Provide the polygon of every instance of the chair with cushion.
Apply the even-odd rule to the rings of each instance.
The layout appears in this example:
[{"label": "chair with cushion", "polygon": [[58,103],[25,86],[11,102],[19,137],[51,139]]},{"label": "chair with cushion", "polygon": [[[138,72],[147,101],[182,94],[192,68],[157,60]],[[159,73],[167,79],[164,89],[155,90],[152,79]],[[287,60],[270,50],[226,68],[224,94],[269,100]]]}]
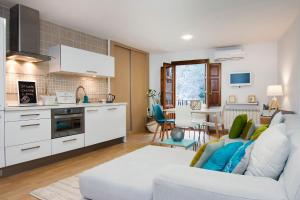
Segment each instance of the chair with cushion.
[{"label": "chair with cushion", "polygon": [[154,142],[158,132],[160,126],[161,128],[160,137],[162,142],[162,140],[164,139],[165,132],[167,134],[167,138],[169,137],[168,134],[168,129],[174,127],[175,121],[174,119],[170,119],[166,118],[163,111],[161,107],[161,105],[156,104],[154,105],[153,106],[153,110],[154,118],[158,124],[155,132],[153,138],[152,142]]}]

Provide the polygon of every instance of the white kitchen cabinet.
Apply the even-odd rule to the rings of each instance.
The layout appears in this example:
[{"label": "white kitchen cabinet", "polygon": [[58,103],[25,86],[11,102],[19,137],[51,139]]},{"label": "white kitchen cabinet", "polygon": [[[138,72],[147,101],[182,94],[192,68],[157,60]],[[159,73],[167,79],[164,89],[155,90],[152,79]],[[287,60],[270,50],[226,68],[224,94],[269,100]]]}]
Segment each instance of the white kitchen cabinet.
[{"label": "white kitchen cabinet", "polygon": [[83,148],[84,146],[84,134],[77,134],[79,135],[74,135],[60,138],[52,139],[52,155],[53,155],[69,151],[76,149]]},{"label": "white kitchen cabinet", "polygon": [[4,99],[5,81],[5,71],[6,47],[6,20],[2,18],[0,18],[0,110],[4,110]]},{"label": "white kitchen cabinet", "polygon": [[110,106],[97,107],[85,108],[85,146],[87,146],[103,142],[122,137],[126,137],[126,105],[114,105]]},{"label": "white kitchen cabinet", "polygon": [[42,141],[31,143],[19,145],[18,146],[6,147],[6,166],[8,166],[36,159],[45,157],[51,155],[51,140],[44,140],[46,141]]},{"label": "white kitchen cabinet", "polygon": [[28,120],[24,121],[8,122],[5,123],[5,131],[6,135],[5,140],[5,146],[11,146],[29,143],[39,141],[46,140],[50,140],[51,138],[51,120],[49,119],[39,119],[37,120]]},{"label": "white kitchen cabinet", "polygon": [[50,68],[49,70],[51,73],[56,72],[71,73],[75,73],[83,75],[99,76],[108,77],[114,77],[115,71],[115,66],[113,57],[102,54],[92,52],[84,50],[63,45],[57,45],[49,49],[49,53],[53,58],[50,62]]},{"label": "white kitchen cabinet", "polygon": [[25,110],[23,111],[6,111],[5,120],[6,122],[23,121],[31,120],[44,119],[50,119],[51,117],[51,111],[49,110]]},{"label": "white kitchen cabinet", "polygon": [[4,167],[5,165],[5,160],[4,145],[5,147],[4,142],[4,112],[2,111],[0,111],[0,168]]}]

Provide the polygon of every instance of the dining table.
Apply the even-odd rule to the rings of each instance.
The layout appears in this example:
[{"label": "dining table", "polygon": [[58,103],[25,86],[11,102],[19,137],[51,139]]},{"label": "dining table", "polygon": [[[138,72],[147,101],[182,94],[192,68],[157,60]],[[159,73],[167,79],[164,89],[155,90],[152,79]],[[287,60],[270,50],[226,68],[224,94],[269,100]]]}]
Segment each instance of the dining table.
[{"label": "dining table", "polygon": [[[191,114],[196,113],[205,114],[210,116],[211,114],[213,117],[213,122],[206,122],[206,125],[209,126],[214,126],[216,129],[216,133],[220,138],[220,133],[219,128],[220,126],[223,132],[224,126],[223,122],[224,122],[223,108],[221,107],[213,107],[211,108],[191,109],[190,108]],[[166,114],[175,114],[176,110],[176,108],[168,108],[163,110]],[[222,116],[221,117],[220,123],[218,117],[218,116]]]}]

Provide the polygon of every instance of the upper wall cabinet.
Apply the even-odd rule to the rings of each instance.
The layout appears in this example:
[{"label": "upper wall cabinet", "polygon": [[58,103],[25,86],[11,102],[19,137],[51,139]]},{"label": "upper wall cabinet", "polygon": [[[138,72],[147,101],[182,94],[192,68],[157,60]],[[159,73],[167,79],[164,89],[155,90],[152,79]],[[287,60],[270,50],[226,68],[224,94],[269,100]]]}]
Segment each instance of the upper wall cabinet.
[{"label": "upper wall cabinet", "polygon": [[57,45],[49,49],[49,53],[52,58],[50,62],[50,69],[49,69],[51,73],[57,72],[70,73],[75,73],[83,75],[87,75],[103,77],[115,77],[115,63],[113,57],[88,51],[84,50],[63,45]]}]

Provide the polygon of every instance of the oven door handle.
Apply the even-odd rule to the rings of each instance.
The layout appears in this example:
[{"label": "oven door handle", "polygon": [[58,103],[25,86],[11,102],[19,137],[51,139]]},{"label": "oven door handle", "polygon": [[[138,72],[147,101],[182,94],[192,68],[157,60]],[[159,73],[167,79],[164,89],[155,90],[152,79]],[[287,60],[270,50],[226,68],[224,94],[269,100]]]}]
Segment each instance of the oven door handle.
[{"label": "oven door handle", "polygon": [[79,117],[83,117],[83,114],[71,114],[67,115],[56,115],[55,114],[54,119],[65,119]]}]

